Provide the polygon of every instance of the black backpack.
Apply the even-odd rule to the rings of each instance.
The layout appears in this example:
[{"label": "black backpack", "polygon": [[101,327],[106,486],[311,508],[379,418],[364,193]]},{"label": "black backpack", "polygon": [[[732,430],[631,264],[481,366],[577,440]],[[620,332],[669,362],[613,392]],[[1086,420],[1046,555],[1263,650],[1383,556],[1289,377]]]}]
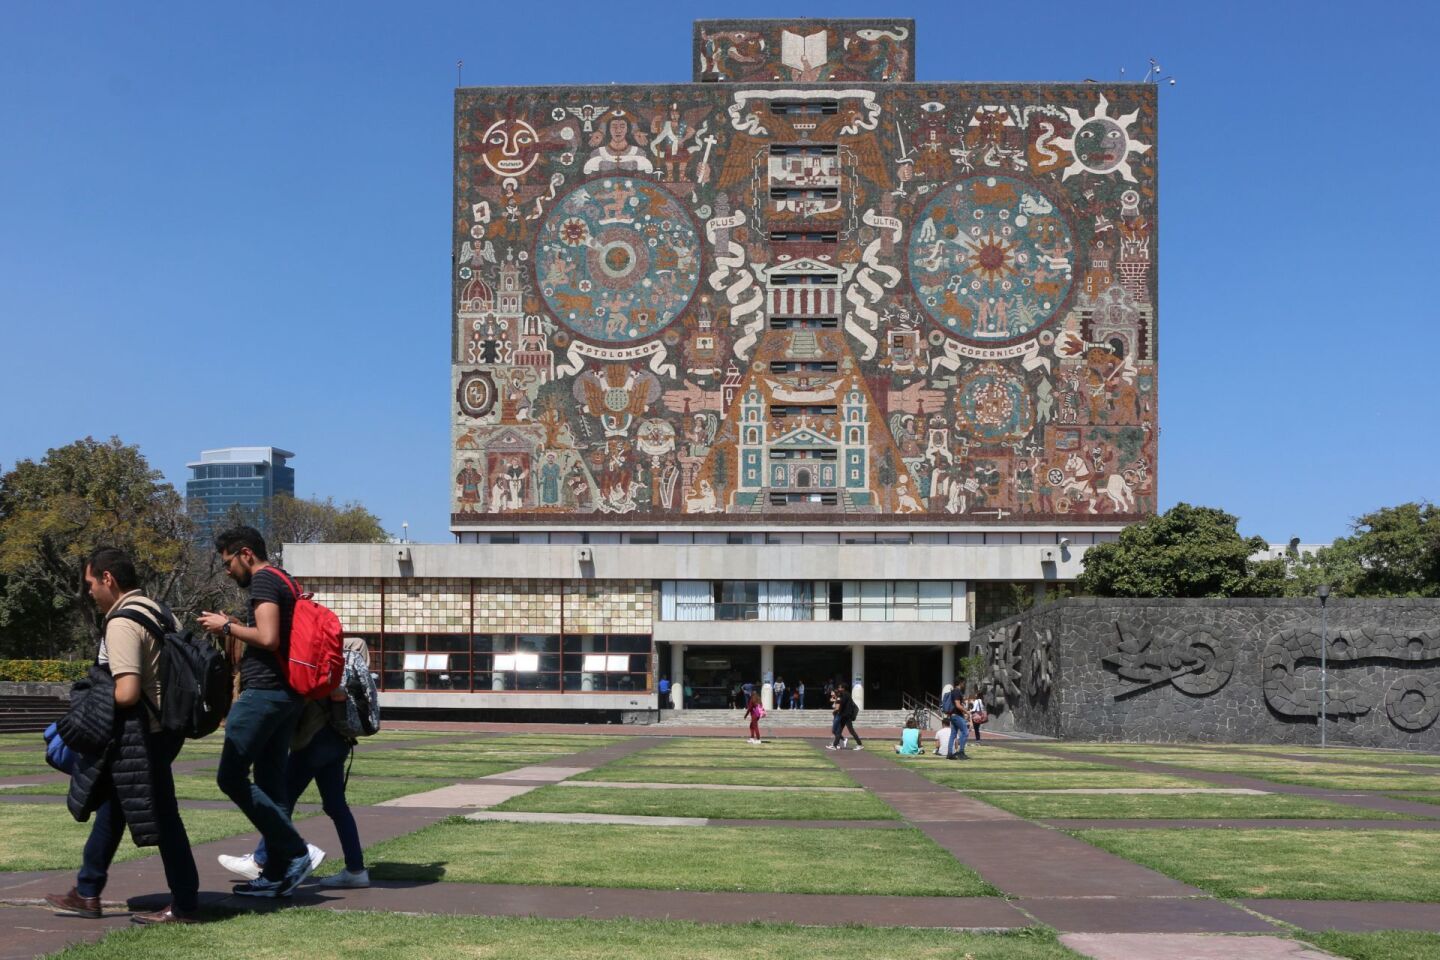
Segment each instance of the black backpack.
[{"label": "black backpack", "polygon": [[163,730],[191,739],[203,737],[215,731],[228,712],[231,703],[233,677],[230,664],[220,649],[205,636],[196,637],[188,631],[182,633],[173,615],[162,607],[169,629],[164,628],[147,614],[134,607],[123,607],[109,616],[136,622],[145,628],[160,646],[159,674],[162,697],[159,708],[145,700],[157,717]]}]

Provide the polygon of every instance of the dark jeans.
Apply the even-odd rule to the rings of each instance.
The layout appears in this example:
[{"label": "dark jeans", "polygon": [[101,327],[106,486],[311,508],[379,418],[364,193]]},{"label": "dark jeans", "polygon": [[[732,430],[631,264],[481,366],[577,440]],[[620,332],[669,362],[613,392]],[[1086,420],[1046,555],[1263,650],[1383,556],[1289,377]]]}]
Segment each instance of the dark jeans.
[{"label": "dark jeans", "polygon": [[289,691],[248,689],[242,692],[232,706],[225,723],[225,739],[217,775],[217,785],[248,818],[276,856],[266,865],[265,876],[273,881],[281,879],[292,860],[306,853],[306,845],[294,825],[285,804],[287,796],[285,775],[290,743],[304,700]]},{"label": "dark jeans", "polygon": [[861,745],[862,741],[853,725],[853,720],[845,719],[837,713],[832,721],[833,746],[837,747],[841,745],[843,733],[848,732],[849,736],[856,740],[857,745]]},{"label": "dark jeans", "polygon": [[[313,780],[319,792],[325,814],[333,821],[344,855],[346,869],[357,872],[365,869],[364,856],[355,819],[347,801],[345,767],[352,745],[330,727],[323,727],[306,747],[290,755],[286,770],[287,790],[286,813],[292,813],[295,805]],[[255,851],[256,861],[262,865],[267,862],[266,844],[263,836]]]},{"label": "dark jeans", "polygon": [[[153,796],[159,834],[159,850],[174,909],[184,912],[194,912],[198,906],[199,879],[185,826],[179,812],[171,767],[183,744],[183,737],[161,732],[147,734],[146,741],[151,768]],[[82,866],[78,873],[76,887],[82,897],[99,897],[106,886],[109,868],[124,834],[126,825],[120,801],[113,793],[96,811],[91,831],[84,848]]]},{"label": "dark jeans", "polygon": [[958,713],[952,715],[949,719],[952,732],[950,743],[950,750],[947,756],[964,752],[970,726],[968,715]]}]

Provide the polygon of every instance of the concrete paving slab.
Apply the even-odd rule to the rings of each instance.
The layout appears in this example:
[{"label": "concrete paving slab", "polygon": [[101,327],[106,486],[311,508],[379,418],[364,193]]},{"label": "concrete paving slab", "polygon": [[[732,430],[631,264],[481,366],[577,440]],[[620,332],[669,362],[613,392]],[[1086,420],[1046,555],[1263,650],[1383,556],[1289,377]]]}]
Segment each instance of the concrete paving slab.
[{"label": "concrete paving slab", "polygon": [[1245,936],[1202,934],[1100,934],[1070,933],[1059,937],[1062,944],[1094,960],[1334,960],[1334,955],[1308,944],[1273,936]]},{"label": "concrete paving slab", "polygon": [[915,793],[885,793],[882,799],[908,821],[915,822],[1004,821],[1015,821],[1019,818],[1008,812],[976,799],[954,791],[946,791],[942,793],[925,792]]},{"label": "concrete paving slab", "polygon": [[482,811],[465,815],[466,819],[476,821],[497,821],[531,823],[570,824],[597,824],[666,827],[704,827],[710,823],[706,818],[585,813],[494,811]]},{"label": "concrete paving slab", "polygon": [[562,787],[589,788],[675,790],[697,789],[727,791],[804,792],[830,792],[853,793],[863,792],[861,788],[853,787],[801,786],[754,786],[725,784],[667,783],[591,781],[572,780],[555,784]]},{"label": "concrete paving slab", "polygon": [[535,789],[535,785],[527,784],[508,785],[492,783],[467,783],[453,785],[384,801],[376,807],[432,808],[459,809],[492,806]]},{"label": "concrete paving slab", "polygon": [[1440,932],[1440,903],[1303,901],[1271,899],[1240,900],[1247,908],[1300,928],[1313,931],[1334,930],[1349,932],[1368,932],[1392,929]]},{"label": "concrete paving slab", "polygon": [[511,771],[489,775],[479,779],[485,781],[522,780],[552,783],[568,779],[594,768],[595,765],[574,766],[536,765],[519,768]]},{"label": "concrete paving slab", "polygon": [[1025,899],[1018,905],[1036,919],[1061,931],[1083,933],[1274,933],[1276,926],[1237,907],[1209,898],[1137,898],[1133,897],[1113,898],[1070,897],[1051,899]]},{"label": "concrete paving slab", "polygon": [[1260,829],[1351,830],[1440,831],[1440,821],[1352,820],[1343,819],[1325,820],[1287,819],[1225,819],[1215,820],[1193,819],[1071,819],[1053,818],[1036,821],[1059,830],[1113,829],[1136,830],[1197,828],[1249,830]]},{"label": "concrete paving slab", "polygon": [[28,960],[74,944],[94,942],[112,931],[131,927],[128,911],[119,912],[94,920],[55,914],[49,907],[23,906],[0,906],[0,927],[4,927],[5,935],[0,940],[0,960]]}]

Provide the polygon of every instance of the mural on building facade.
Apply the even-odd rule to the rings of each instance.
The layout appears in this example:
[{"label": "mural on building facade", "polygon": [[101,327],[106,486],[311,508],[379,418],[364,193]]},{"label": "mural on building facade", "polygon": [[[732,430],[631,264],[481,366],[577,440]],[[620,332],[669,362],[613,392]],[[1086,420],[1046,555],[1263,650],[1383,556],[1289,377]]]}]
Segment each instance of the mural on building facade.
[{"label": "mural on building facade", "polygon": [[[816,62],[777,83],[698,84],[660,87],[469,88],[457,91],[453,525],[553,519],[561,513],[622,519],[732,519],[737,515],[816,519],[861,514],[876,520],[1034,521],[1132,519],[1155,511],[1155,99],[1151,86],[894,84],[865,81],[807,85]],[[824,57],[843,58],[844,38],[822,23],[768,26],[767,57],[780,34],[825,35]],[[723,57],[758,56],[730,38]]]}]

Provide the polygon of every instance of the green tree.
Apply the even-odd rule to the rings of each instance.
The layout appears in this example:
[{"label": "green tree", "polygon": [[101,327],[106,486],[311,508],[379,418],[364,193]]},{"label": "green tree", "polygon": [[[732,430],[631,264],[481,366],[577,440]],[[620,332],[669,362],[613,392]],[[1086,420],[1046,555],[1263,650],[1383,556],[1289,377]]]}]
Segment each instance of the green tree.
[{"label": "green tree", "polygon": [[273,557],[278,563],[282,558],[282,545],[286,543],[376,543],[389,541],[392,537],[383,527],[379,519],[359,503],[351,502],[337,506],[332,499],[305,499],[279,494],[269,502],[267,540]]},{"label": "green tree", "polygon": [[1321,583],[1330,584],[1337,595],[1357,597],[1440,597],[1440,509],[1428,502],[1411,502],[1361,515],[1352,522],[1352,536],[1337,539],[1332,545],[1291,563],[1291,578],[1286,582],[1285,592],[1291,596],[1312,595]]},{"label": "green tree", "polygon": [[1240,597],[1279,596],[1283,591],[1285,560],[1255,562],[1251,557],[1269,546],[1262,537],[1243,538],[1236,529],[1237,518],[1218,509],[1180,503],[1164,514],[1127,527],[1116,542],[1095,545],[1086,552],[1077,586],[1082,593],[1108,597]]},{"label": "green tree", "polygon": [[84,559],[93,548],[103,544],[122,548],[133,557],[147,593],[163,599],[215,599],[218,591],[197,589],[195,562],[203,562],[192,547],[193,531],[178,493],[151,468],[137,447],[113,438],[102,442],[90,437],[49,451],[40,461],[22,460],[0,478],[0,647],[11,655],[51,657],[86,650],[98,627],[86,596],[82,577]]}]

